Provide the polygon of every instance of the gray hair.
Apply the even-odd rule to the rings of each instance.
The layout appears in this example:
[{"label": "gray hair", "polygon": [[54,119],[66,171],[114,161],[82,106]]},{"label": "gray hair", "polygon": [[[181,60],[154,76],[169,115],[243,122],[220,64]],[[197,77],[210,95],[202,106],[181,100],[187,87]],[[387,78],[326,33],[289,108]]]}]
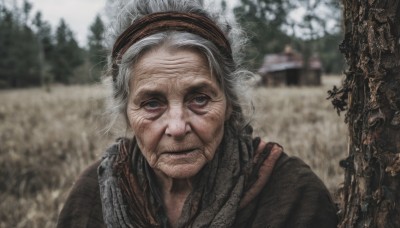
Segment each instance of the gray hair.
[{"label": "gray hair", "polygon": [[[240,64],[242,49],[246,40],[243,35],[242,30],[238,28],[237,24],[229,21],[219,13],[206,10],[201,1],[189,0],[137,0],[133,1],[121,1],[125,3],[119,5],[119,10],[120,14],[111,22],[111,26],[108,37],[108,43],[111,48],[118,36],[122,33],[135,21],[144,16],[152,13],[174,11],[174,12],[195,13],[205,15],[211,19],[224,33],[231,44],[233,60],[225,58],[224,56],[212,42],[197,35],[185,32],[171,31],[157,33],[144,38],[134,44],[126,51],[118,65],[119,70],[115,82],[110,82],[113,92],[111,101],[109,102],[108,113],[111,118],[110,124],[108,130],[113,126],[118,117],[122,114],[128,127],[128,121],[126,112],[130,90],[129,88],[131,77],[134,77],[133,65],[146,51],[163,46],[169,48],[189,48],[194,49],[204,55],[208,61],[211,72],[216,78],[221,88],[224,92],[228,103],[231,107],[232,111],[230,118],[226,123],[226,127],[229,127],[240,135],[243,129],[248,123],[242,110],[243,104],[250,104],[246,100],[246,96],[243,82],[253,77],[252,73],[248,71],[240,69]],[[112,60],[109,56],[108,71],[108,78],[111,78],[112,70]]]}]

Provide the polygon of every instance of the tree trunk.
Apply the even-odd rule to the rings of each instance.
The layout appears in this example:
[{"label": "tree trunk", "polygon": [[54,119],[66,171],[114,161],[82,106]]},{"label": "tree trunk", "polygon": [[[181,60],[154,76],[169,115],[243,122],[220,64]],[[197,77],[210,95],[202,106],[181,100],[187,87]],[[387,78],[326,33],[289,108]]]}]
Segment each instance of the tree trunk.
[{"label": "tree trunk", "polygon": [[347,108],[346,119],[349,129],[349,137],[348,158],[340,163],[345,169],[344,187],[340,190],[340,223],[339,227],[400,227],[400,0],[342,0],[344,9],[344,21],[345,37],[340,49],[346,58],[348,68],[343,86],[340,90],[335,89],[331,92],[334,104],[339,111]]}]

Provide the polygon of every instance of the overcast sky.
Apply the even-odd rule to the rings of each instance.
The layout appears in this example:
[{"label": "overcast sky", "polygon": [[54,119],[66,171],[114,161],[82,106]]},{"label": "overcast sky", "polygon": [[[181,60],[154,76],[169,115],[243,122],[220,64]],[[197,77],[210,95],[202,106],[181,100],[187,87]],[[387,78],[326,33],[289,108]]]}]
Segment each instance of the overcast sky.
[{"label": "overcast sky", "polygon": [[33,5],[33,13],[36,13],[39,9],[42,13],[43,18],[51,24],[53,29],[55,29],[59,23],[60,19],[63,18],[74,33],[76,38],[81,46],[85,46],[89,28],[90,24],[94,21],[96,14],[103,12],[106,0],[32,0],[30,1]]}]

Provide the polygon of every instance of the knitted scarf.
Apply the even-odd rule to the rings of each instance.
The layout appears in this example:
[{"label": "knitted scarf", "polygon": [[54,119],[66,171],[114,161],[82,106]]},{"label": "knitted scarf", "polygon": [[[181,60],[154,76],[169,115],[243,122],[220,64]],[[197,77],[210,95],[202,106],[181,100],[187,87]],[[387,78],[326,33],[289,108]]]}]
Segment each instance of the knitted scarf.
[{"label": "knitted scarf", "polygon": [[[237,212],[248,204],[262,189],[270,176],[274,164],[282,152],[282,148],[276,144],[265,144],[257,137],[254,141],[250,135],[240,137],[227,130],[219,147],[213,159],[196,176],[193,190],[189,195],[184,204],[181,216],[178,222],[178,227],[231,227],[234,223]],[[117,144],[108,149],[98,169],[99,182],[104,221],[108,227],[169,227],[163,204],[154,174],[140,151],[135,140],[119,139]],[[260,148],[259,144],[263,144]]]}]

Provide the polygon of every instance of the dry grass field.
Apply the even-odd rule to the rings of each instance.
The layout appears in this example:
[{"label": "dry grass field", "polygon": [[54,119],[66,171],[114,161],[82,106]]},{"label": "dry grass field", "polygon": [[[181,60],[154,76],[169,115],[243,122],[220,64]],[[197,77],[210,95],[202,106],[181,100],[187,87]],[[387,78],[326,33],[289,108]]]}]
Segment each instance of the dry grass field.
[{"label": "dry grass field", "polygon": [[[107,92],[100,86],[75,86],[71,87],[54,87],[50,94],[41,89],[0,91],[0,227],[54,227],[61,207],[75,178],[88,164],[100,157],[104,150],[113,140],[115,136],[105,135],[101,131],[104,124],[102,113]],[[337,163],[346,156],[346,146],[347,130],[342,118],[337,115],[329,101],[326,100],[327,90],[340,83],[339,77],[323,77],[323,87],[279,88],[256,88],[253,93],[254,105],[256,109],[252,119],[256,134],[269,141],[275,141],[283,145],[288,154],[300,157],[307,162],[333,193],[343,180],[343,172]]]}]

